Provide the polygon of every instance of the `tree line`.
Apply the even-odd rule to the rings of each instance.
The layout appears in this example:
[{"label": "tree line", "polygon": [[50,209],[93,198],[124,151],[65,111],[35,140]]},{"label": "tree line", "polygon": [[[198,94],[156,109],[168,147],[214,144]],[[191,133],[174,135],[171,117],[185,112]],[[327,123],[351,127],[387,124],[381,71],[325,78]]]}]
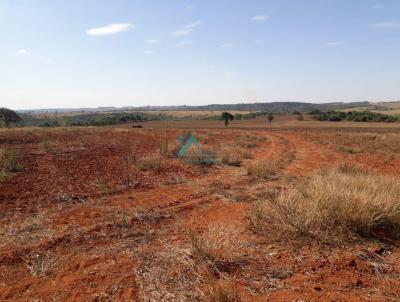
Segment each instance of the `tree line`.
[{"label": "tree line", "polygon": [[335,111],[321,112],[317,110],[309,113],[313,115],[315,120],[322,121],[330,121],[334,122],[339,121],[367,122],[384,122],[388,123],[395,122],[400,122],[400,117],[396,116],[378,113],[367,111],[353,111],[345,112]]}]

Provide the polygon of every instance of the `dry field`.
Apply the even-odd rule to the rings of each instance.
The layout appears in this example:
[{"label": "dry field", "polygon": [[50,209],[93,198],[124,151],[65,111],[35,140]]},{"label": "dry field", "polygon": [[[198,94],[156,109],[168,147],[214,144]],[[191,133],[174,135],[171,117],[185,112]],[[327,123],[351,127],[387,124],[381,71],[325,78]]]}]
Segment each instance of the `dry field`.
[{"label": "dry field", "polygon": [[[340,131],[353,132],[381,132],[385,133],[390,132],[400,132],[400,123],[387,123],[357,122],[346,121],[338,122],[323,122],[313,120],[311,116],[307,115],[304,115],[304,121],[298,121],[298,115],[284,114],[286,115],[276,115],[272,123],[271,128],[265,117],[257,117],[256,119],[244,120],[235,120],[229,123],[229,128],[246,130],[275,130],[279,131],[286,130],[291,132],[295,132],[309,130],[320,130],[332,132]],[[153,129],[177,128],[180,129],[218,129],[225,128],[223,121],[218,120],[214,121],[201,120],[193,121],[187,120],[189,121],[153,121],[141,123],[144,128]],[[130,128],[131,124],[111,126],[109,127],[124,128]]]},{"label": "dry field", "polygon": [[[398,246],[400,230],[400,137],[398,124],[380,125],[298,121],[287,117],[277,117],[270,130],[263,119],[235,122],[226,130],[220,122],[194,122],[145,123],[145,129],[118,128],[0,129],[0,301],[192,301],[226,302],[251,301],[400,301],[400,250]],[[173,156],[179,134],[185,134],[184,127],[191,128],[204,150],[216,151],[222,162],[210,165],[189,164]]]}]

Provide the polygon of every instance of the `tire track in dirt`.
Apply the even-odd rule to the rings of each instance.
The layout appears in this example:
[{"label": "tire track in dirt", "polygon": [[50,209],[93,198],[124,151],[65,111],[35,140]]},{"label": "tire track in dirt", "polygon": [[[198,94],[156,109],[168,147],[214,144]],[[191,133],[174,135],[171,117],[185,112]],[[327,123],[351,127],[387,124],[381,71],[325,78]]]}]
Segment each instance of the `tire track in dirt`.
[{"label": "tire track in dirt", "polygon": [[[202,207],[221,198],[210,192],[210,187],[213,183],[234,184],[240,185],[241,181],[245,181],[246,171],[242,168],[226,166],[217,166],[216,169],[210,171],[204,175],[198,176],[188,180],[188,183],[157,186],[151,189],[140,191],[118,194],[111,197],[108,203],[112,208],[126,210],[134,208],[144,211],[149,211],[159,214],[175,214],[185,211],[189,211],[197,207]],[[307,142],[303,139],[296,136],[285,133],[262,133],[268,140],[259,146],[260,152],[256,152],[255,156],[253,160],[281,160],[286,163],[282,168],[282,173],[296,176],[301,175],[306,175],[317,169],[329,159],[327,155],[315,145]],[[64,217],[68,221],[74,217]],[[74,219],[74,223],[78,222]]]},{"label": "tire track in dirt", "polygon": [[339,160],[338,155],[316,144],[309,142],[304,138],[298,135],[282,132],[277,132],[273,133],[268,133],[265,135],[271,142],[271,148],[260,153],[257,159],[264,160],[277,160],[282,162],[282,166],[281,171],[285,174],[293,176],[306,176],[325,166],[332,166]]},{"label": "tire track in dirt", "polygon": [[294,146],[295,152],[295,158],[285,169],[285,173],[290,175],[297,176],[304,176],[308,175],[321,168],[325,166],[331,166],[337,161],[337,157],[331,152],[318,146],[314,143],[308,142],[303,138],[292,134],[285,133],[281,133],[280,136],[284,138],[290,142]]}]

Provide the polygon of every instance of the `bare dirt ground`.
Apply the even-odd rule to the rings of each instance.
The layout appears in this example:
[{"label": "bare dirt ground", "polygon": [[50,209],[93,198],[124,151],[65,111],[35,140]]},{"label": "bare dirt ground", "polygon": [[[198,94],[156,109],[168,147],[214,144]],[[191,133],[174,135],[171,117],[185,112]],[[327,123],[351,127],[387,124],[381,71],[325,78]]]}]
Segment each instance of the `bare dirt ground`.
[{"label": "bare dirt ground", "polygon": [[[238,167],[219,164],[208,166],[190,165],[160,151],[167,140],[171,149],[181,129],[74,128],[45,130],[41,129],[0,130],[0,149],[14,150],[24,169],[0,181],[0,301],[224,301],[210,298],[210,290],[226,283],[238,294],[231,301],[400,301],[400,251],[396,245],[370,239],[361,239],[348,243],[328,245],[310,241],[272,243],[249,230],[247,217],[253,202],[273,194],[286,184],[308,176],[322,168],[346,162],[362,163],[378,171],[392,175],[400,175],[400,163],[397,158],[380,154],[343,152],[331,145],[329,135],[323,132],[231,129],[193,130],[199,141],[211,149],[234,145],[243,140],[256,141],[246,151],[250,154],[244,162],[259,160],[280,160],[284,163],[277,176],[268,180],[257,180],[248,176],[243,166]],[[232,255],[239,254],[239,261],[227,261],[211,270],[207,270],[196,262],[193,251],[193,238],[197,237],[207,240],[207,234],[218,241],[226,240]],[[152,154],[162,154],[163,168],[131,171],[137,159]]]}]

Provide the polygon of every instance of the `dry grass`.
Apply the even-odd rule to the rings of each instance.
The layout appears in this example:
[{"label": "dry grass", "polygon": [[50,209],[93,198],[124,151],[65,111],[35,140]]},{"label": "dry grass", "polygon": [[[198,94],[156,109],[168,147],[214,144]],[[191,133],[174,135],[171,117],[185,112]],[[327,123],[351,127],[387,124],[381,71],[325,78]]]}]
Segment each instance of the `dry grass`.
[{"label": "dry grass", "polygon": [[54,256],[47,252],[48,253],[32,253],[28,255],[24,258],[25,263],[31,275],[36,277],[40,277],[48,275],[55,271],[56,267],[58,266],[58,262],[56,258]]},{"label": "dry grass", "polygon": [[11,150],[4,150],[0,149],[0,180],[8,178],[9,174],[11,173],[15,173],[21,171],[23,168],[22,164],[18,161],[16,155],[15,151]]},{"label": "dry grass", "polygon": [[221,160],[221,162],[227,165],[234,166],[240,166],[243,160],[246,159],[252,158],[252,155],[248,152],[238,148],[232,147],[223,147],[219,152],[219,156]]},{"label": "dry grass", "polygon": [[259,143],[262,143],[267,141],[267,138],[263,136],[254,136],[250,135],[246,134],[248,135],[243,135],[238,138],[235,142],[236,145],[242,148],[250,149],[255,148],[259,146]]},{"label": "dry grass", "polygon": [[337,134],[325,136],[320,142],[325,144],[327,142],[335,147],[339,151],[355,154],[360,153],[383,154],[393,154],[397,155],[400,151],[400,134],[394,133],[375,134],[373,133],[337,133]]},{"label": "dry grass", "polygon": [[358,169],[354,167],[345,166],[340,168],[323,171],[314,175],[309,179],[297,184],[294,188],[289,188],[276,198],[255,204],[249,218],[251,228],[258,233],[268,234],[271,238],[296,237],[302,236],[318,238],[329,241],[331,234],[343,235],[348,234],[355,234],[366,237],[399,236],[400,228],[400,181],[396,178],[373,173],[363,169]]},{"label": "dry grass", "polygon": [[246,168],[248,175],[252,176],[256,178],[265,180],[268,179],[274,178],[278,173],[282,166],[282,164],[280,161],[272,160],[255,160],[257,161],[252,161],[246,164],[245,168]]},{"label": "dry grass", "polygon": [[207,165],[211,165],[219,162],[218,155],[214,150],[214,149],[207,145],[205,145],[201,147],[196,146],[192,146],[187,149],[185,154],[183,158],[186,163],[192,164]]},{"label": "dry grass", "polygon": [[140,158],[136,160],[136,164],[137,168],[141,171],[147,171],[162,172],[166,169],[165,168],[166,165],[164,160],[160,155],[156,154],[150,154],[150,155],[143,157]]},{"label": "dry grass", "polygon": [[18,172],[22,170],[23,169],[23,165],[18,161],[15,151],[11,150],[4,150],[0,149],[0,169],[3,169],[8,172]]},{"label": "dry grass", "polygon": [[208,270],[215,275],[219,275],[223,272],[229,272],[233,271],[245,262],[244,244],[240,237],[241,231],[236,226],[216,225],[209,225],[208,229],[201,235],[193,233],[192,231],[190,235],[192,255],[197,262],[205,265]]},{"label": "dry grass", "polygon": [[126,184],[127,188],[136,187],[140,185],[141,181],[138,167],[135,165],[136,161],[136,155],[134,154],[133,156],[129,156],[125,158],[125,162],[124,162],[126,170]]},{"label": "dry grass", "polygon": [[24,219],[17,219],[5,225],[0,225],[0,247],[7,244],[12,243],[18,245],[25,246],[42,240],[46,240],[52,237],[54,233],[53,229],[49,228],[48,225],[50,221],[48,218],[48,213],[40,212],[36,214],[28,217]]},{"label": "dry grass", "polygon": [[199,301],[200,295],[195,289],[202,279],[196,272],[195,262],[191,259],[190,250],[183,248],[178,248],[174,246],[166,246],[155,251],[143,250],[135,251],[134,254],[138,261],[138,265],[135,274],[140,287],[140,297],[139,301],[147,302],[154,301]]},{"label": "dry grass", "polygon": [[238,302],[242,300],[240,296],[236,285],[234,281],[226,278],[218,280],[210,280],[208,284],[206,285],[204,290],[201,291],[203,297],[206,302]]}]

